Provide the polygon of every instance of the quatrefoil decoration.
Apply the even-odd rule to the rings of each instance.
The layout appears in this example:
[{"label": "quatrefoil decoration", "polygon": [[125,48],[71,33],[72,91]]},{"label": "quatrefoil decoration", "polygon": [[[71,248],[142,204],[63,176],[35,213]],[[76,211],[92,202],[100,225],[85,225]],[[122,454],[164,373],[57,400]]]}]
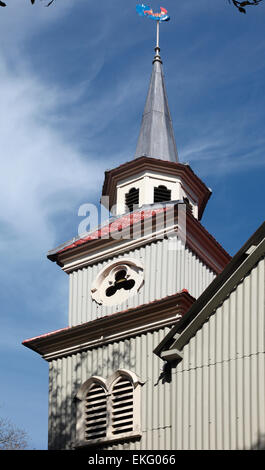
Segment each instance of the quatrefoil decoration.
[{"label": "quatrefoil decoration", "polygon": [[129,290],[133,288],[136,282],[132,279],[127,279],[126,274],[127,276],[126,270],[119,270],[115,275],[115,280],[114,285],[110,286],[106,291],[106,296],[109,297],[113,296],[117,291],[118,290],[122,289]]},{"label": "quatrefoil decoration", "polygon": [[113,261],[103,268],[98,274],[91,287],[91,293],[92,299],[101,305],[110,306],[120,304],[128,299],[128,297],[135,295],[142,286],[144,282],[143,269],[142,263],[138,260],[130,258],[121,258],[121,259]]}]

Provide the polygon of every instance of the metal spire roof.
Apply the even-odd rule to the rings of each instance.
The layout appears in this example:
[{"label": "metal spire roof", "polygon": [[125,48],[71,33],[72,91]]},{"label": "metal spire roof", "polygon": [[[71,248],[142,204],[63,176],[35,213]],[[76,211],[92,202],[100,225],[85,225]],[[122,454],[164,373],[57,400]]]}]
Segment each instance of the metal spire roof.
[{"label": "metal spire roof", "polygon": [[172,122],[170,114],[164,79],[161,58],[159,54],[160,50],[158,44],[155,49],[156,53],[153,62],[153,66],[149,89],[145,105],[135,156],[135,158],[146,156],[174,162],[178,162],[178,155],[176,147]]}]

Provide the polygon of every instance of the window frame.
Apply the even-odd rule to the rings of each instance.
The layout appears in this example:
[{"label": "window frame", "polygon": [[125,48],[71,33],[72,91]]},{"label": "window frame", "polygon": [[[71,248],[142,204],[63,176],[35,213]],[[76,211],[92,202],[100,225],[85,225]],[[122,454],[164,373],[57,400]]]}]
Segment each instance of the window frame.
[{"label": "window frame", "polygon": [[[101,377],[95,376],[90,377],[80,388],[76,396],[77,405],[76,410],[76,440],[75,447],[87,447],[107,444],[109,443],[121,441],[126,441],[142,437],[141,436],[140,413],[140,387],[143,383],[139,379],[135,373],[124,369],[119,369],[106,380]],[[107,404],[107,413],[106,436],[94,439],[87,440],[86,437],[85,411],[86,397],[87,393],[94,383],[98,383],[106,392]],[[131,383],[133,391],[133,403],[132,407],[133,413],[132,426],[132,430],[118,434],[114,434],[113,425],[112,391],[115,384],[119,381],[121,377],[125,378]]]},{"label": "window frame", "polygon": [[[140,261],[134,258],[125,257],[117,259],[111,261],[100,270],[93,282],[91,288],[90,293],[92,300],[96,302],[96,303],[105,307],[111,307],[115,305],[120,305],[131,297],[137,294],[144,284],[144,266]],[[106,294],[106,288],[110,286],[110,281],[113,281],[113,277],[115,273],[124,268],[130,276],[135,282],[134,286],[125,293],[122,290],[117,292],[113,296],[109,297]]]}]

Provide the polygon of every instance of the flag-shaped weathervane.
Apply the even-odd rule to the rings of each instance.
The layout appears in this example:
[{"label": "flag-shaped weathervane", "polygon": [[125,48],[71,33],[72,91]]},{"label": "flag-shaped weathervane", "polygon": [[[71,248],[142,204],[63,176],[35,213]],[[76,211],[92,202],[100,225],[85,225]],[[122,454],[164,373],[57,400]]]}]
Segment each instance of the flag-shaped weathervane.
[{"label": "flag-shaped weathervane", "polygon": [[149,6],[142,4],[137,4],[136,9],[137,13],[141,16],[146,16],[153,20],[156,20],[157,24],[157,32],[156,49],[155,47],[156,53],[156,59],[157,57],[161,61],[159,54],[160,49],[159,46],[159,23],[170,20],[170,16],[166,13],[168,13],[166,9],[162,7],[160,7],[161,12],[159,13],[154,13],[150,6]]},{"label": "flag-shaped weathervane", "polygon": [[160,10],[162,10],[158,13],[154,13],[150,6],[149,6],[142,4],[138,4],[136,7],[136,9],[137,13],[141,16],[145,16],[149,17],[149,18],[160,22],[164,21],[168,21],[171,19],[170,18],[166,9],[162,7],[160,7]]}]

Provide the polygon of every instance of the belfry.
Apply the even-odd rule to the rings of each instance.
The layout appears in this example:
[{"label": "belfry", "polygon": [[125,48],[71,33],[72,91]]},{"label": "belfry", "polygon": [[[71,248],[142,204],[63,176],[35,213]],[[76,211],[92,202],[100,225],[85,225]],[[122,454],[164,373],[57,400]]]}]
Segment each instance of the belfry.
[{"label": "belfry", "polygon": [[[225,418],[219,423],[219,404],[209,400],[220,399],[218,387],[224,387],[225,375],[217,371],[219,383],[211,369],[223,363],[222,352],[214,363],[207,348],[215,341],[219,348],[218,336],[215,323],[209,340],[210,328],[222,304],[236,288],[238,277],[227,289],[227,283],[245,259],[242,254],[234,261],[200,222],[211,191],[189,166],[179,161],[167,96],[159,45],[157,41],[152,67],[152,71],[135,154],[130,160],[106,172],[102,192],[102,204],[107,201],[112,210],[112,218],[92,231],[63,244],[48,253],[48,258],[59,266],[69,277],[69,308],[68,325],[59,330],[24,341],[24,345],[40,354],[49,364],[49,449],[68,449],[141,450],[211,448],[200,432],[204,425],[210,436],[209,422],[215,420],[225,430]],[[224,339],[230,321],[217,317]],[[264,228],[252,238],[251,243],[255,248],[262,239]],[[250,253],[256,266],[259,260],[254,248]],[[220,293],[225,283],[226,288],[223,298]],[[165,222],[170,212],[169,224]],[[265,274],[260,266],[260,276]],[[224,394],[230,393],[225,387]]]}]

